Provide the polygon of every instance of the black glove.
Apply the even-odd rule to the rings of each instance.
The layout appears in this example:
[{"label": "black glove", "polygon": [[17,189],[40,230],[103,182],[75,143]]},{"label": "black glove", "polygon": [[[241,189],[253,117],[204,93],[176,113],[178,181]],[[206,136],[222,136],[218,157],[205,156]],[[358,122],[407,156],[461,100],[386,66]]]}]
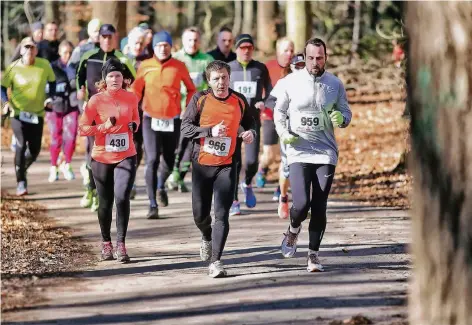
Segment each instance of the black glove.
[{"label": "black glove", "polygon": [[137,127],[137,123],[133,122],[129,122],[128,124],[129,130],[133,132],[133,133],[137,131],[138,125]]},{"label": "black glove", "polygon": [[114,117],[110,117],[109,119],[113,127],[114,126],[116,125],[116,117],[112,116]]}]

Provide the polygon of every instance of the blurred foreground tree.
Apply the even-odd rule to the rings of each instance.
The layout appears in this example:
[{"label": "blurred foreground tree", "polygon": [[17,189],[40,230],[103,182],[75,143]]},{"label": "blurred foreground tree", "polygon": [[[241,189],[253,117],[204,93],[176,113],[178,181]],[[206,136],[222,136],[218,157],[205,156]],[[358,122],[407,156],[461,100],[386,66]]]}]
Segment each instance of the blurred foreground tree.
[{"label": "blurred foreground tree", "polygon": [[286,1],[286,13],[287,35],[290,39],[294,41],[295,47],[295,51],[299,52],[303,50],[306,42],[311,36],[311,19],[310,2],[306,1]]},{"label": "blurred foreground tree", "polygon": [[124,1],[91,1],[92,6],[93,10],[93,17],[100,19],[104,23],[112,24],[116,28],[120,38],[121,38],[127,35],[126,26],[126,11],[127,3]]},{"label": "blurred foreground tree", "polygon": [[472,324],[472,141],[467,132],[472,129],[472,65],[469,60],[472,49],[472,2],[408,2],[406,24],[409,38],[408,55],[408,98],[411,115],[412,158],[411,165],[414,178],[413,209],[412,215],[413,231],[412,249],[414,256],[414,274],[409,302],[411,325],[468,325]]}]

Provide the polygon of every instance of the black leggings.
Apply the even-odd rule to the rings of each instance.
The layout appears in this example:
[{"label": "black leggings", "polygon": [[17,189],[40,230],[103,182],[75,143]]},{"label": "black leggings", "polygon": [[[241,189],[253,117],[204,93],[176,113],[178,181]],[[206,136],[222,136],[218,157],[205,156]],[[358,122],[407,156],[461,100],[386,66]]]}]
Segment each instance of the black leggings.
[{"label": "black leggings", "polygon": [[[289,177],[292,190],[292,194],[293,204],[290,210],[291,227],[298,228],[305,219],[310,208],[311,208],[311,217],[309,225],[309,249],[318,251],[325,231],[327,222],[326,213],[328,197],[334,176],[335,169],[335,165],[324,165],[304,163],[292,163],[289,167]],[[310,201],[310,190],[312,190],[312,195]]]},{"label": "black leggings", "polygon": [[[208,241],[212,240],[212,252],[211,263],[220,259],[226,242],[229,231],[229,211],[232,205],[233,191],[235,190],[236,176],[236,169],[234,164],[222,166],[210,166],[202,165],[194,161],[192,163],[192,207],[195,223],[201,232],[204,240]],[[214,206],[214,211],[215,221],[212,230],[211,223],[212,219],[210,214],[213,194],[215,199]]]},{"label": "black leggings", "polygon": [[179,142],[179,146],[175,158],[174,171],[180,171],[180,179],[184,179],[191,166],[191,155],[192,157],[193,144],[189,138],[184,137],[181,135]]},{"label": "black leggings", "polygon": [[136,155],[125,159],[118,163],[112,164],[105,164],[92,160],[91,165],[97,189],[99,201],[98,217],[103,241],[107,242],[111,241],[111,228],[113,203],[115,200],[116,211],[117,242],[125,242],[130,213],[130,193],[135,180],[136,170]]},{"label": "black leggings", "polygon": [[[151,129],[151,117],[145,116],[143,118],[143,131],[144,145],[146,157],[146,168],[145,175],[146,187],[151,206],[157,206],[156,195],[156,188],[164,190],[165,188],[165,182],[169,176],[174,163],[176,150],[179,140],[181,119],[174,119],[174,132],[167,132],[155,131]],[[161,152],[163,157],[162,161],[161,170],[159,168]],[[159,178],[157,175],[159,169]]]},{"label": "black leggings", "polygon": [[[40,152],[43,130],[44,119],[41,117],[38,118],[38,124],[34,124],[21,121],[17,118],[11,118],[11,125],[16,141],[16,148],[14,161],[16,173],[17,182],[23,181],[27,183],[26,175],[26,171],[37,158]],[[29,148],[27,155],[25,157],[26,149]]]},{"label": "black leggings", "polygon": [[[260,141],[261,139],[260,135],[261,127],[260,120],[256,125],[256,136],[254,140],[251,144],[245,144],[245,177],[244,181],[246,185],[250,185],[252,181],[258,170],[259,162]],[[238,184],[242,167],[242,141],[238,139],[238,141],[234,157],[235,157],[237,164],[237,175],[236,177],[237,181],[235,187],[234,200],[238,201]]]}]

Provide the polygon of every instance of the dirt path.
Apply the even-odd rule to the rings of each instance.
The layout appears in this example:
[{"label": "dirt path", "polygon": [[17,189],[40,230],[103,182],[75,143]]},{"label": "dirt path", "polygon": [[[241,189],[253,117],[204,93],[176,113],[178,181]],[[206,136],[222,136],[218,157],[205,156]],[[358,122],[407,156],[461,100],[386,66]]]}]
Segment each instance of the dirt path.
[{"label": "dirt path", "polygon": [[[100,263],[79,274],[79,280],[71,280],[56,286],[52,284],[42,292],[48,300],[33,308],[24,309],[2,315],[3,324],[279,324],[329,324],[335,320],[342,320],[361,313],[377,324],[391,324],[406,318],[406,297],[407,281],[410,274],[410,258],[406,250],[409,242],[409,220],[407,211],[368,207],[347,201],[329,201],[328,226],[322,246],[321,258],[327,272],[316,274],[306,273],[307,232],[305,224],[296,258],[283,260],[278,249],[288,222],[276,218],[276,206],[271,200],[273,185],[257,193],[259,202],[256,208],[240,216],[231,218],[231,229],[223,259],[230,276],[224,279],[210,279],[206,274],[206,265],[199,260],[199,233],[191,217],[190,194],[170,193],[170,206],[161,210],[162,220],[147,220],[145,216],[148,206],[143,185],[142,168],[138,172],[138,197],[132,203],[132,212],[127,241],[128,251],[134,262],[126,265],[109,262]],[[47,154],[43,152],[40,160],[29,170],[30,198],[48,206],[50,216],[56,218],[60,224],[72,228],[99,252],[99,229],[95,214],[77,206],[82,192],[81,180],[51,184],[47,182],[48,169]],[[12,153],[3,151],[2,189],[13,190],[15,185]],[[80,159],[73,165],[78,172]]]}]

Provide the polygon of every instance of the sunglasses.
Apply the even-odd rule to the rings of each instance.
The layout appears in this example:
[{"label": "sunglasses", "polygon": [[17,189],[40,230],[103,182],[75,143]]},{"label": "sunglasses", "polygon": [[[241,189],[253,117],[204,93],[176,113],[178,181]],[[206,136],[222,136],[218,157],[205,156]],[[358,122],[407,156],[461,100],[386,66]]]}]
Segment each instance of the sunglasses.
[{"label": "sunglasses", "polygon": [[31,45],[25,45],[24,48],[27,49],[31,49],[36,47],[32,45]]}]

